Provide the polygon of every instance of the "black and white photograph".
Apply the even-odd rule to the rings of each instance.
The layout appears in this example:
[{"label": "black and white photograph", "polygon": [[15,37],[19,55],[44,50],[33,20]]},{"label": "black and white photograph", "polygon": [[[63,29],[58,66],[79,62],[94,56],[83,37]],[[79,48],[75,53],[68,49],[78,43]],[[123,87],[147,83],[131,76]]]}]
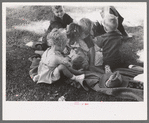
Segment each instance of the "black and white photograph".
[{"label": "black and white photograph", "polygon": [[[2,84],[3,110],[3,119],[8,120],[55,120],[60,119],[71,120],[98,120],[105,120],[109,119],[118,120],[138,120],[147,119],[147,2],[52,2],[10,2],[8,3],[2,2],[2,46],[3,80]],[[91,115],[94,111],[99,113],[93,116]],[[56,115],[58,112],[63,115]],[[66,116],[65,113],[73,116]],[[106,110],[109,114],[106,116]],[[85,119],[84,113],[87,114]],[[42,117],[40,113],[44,114]]]}]

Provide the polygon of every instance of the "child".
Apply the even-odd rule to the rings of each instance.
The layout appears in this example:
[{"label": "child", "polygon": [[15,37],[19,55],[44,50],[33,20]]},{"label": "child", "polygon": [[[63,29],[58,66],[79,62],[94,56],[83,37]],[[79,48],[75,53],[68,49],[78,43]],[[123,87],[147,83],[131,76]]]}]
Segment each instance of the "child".
[{"label": "child", "polygon": [[[69,44],[72,47],[76,48],[75,50],[77,51],[77,50],[79,50],[79,53],[77,53],[83,57],[83,61],[81,62],[81,60],[82,58],[80,56],[77,57],[77,55],[74,55],[74,57],[72,58],[72,60],[75,60],[72,63],[75,63],[75,65],[74,66],[79,67],[79,66],[85,66],[83,67],[84,70],[84,67],[85,67],[85,70],[88,68],[89,68],[89,62],[90,61],[89,58],[91,58],[91,56],[93,57],[93,61],[92,61],[92,64],[90,63],[90,68],[91,68],[91,66],[93,67],[95,65],[95,66],[102,65],[102,53],[101,52],[99,52],[99,48],[96,45],[94,46],[94,44],[90,36],[88,40],[85,39],[85,41],[83,40],[83,36],[85,37],[85,34],[83,34],[84,33],[83,30],[80,25],[77,24],[76,23],[72,23],[70,25],[67,26],[67,36],[70,40],[69,40]],[[91,21],[88,21],[88,19],[84,19],[84,22],[86,22],[85,28],[86,27],[86,30],[87,30],[86,32],[88,31],[89,34],[91,33],[88,30],[91,29],[92,27],[91,27]],[[92,54],[91,55],[89,54],[89,52],[91,53],[90,48],[93,48],[93,55],[95,53],[95,56],[92,56]],[[95,57],[95,63],[94,63],[94,57]],[[94,52],[94,49],[96,52]],[[89,24],[87,22],[89,22]],[[79,49],[77,49],[78,47]],[[81,51],[79,49],[81,49]],[[101,57],[99,58],[99,56]],[[79,65],[79,63],[81,64]],[[83,52],[83,53],[80,53]],[[80,62],[77,62],[80,61]],[[82,62],[82,65],[81,65]],[[87,20],[87,22],[86,21]],[[88,29],[88,28],[90,28]],[[87,41],[85,42],[85,41]],[[83,55],[83,54],[85,54]],[[89,56],[90,55],[90,57]],[[73,59],[73,58],[75,58]],[[82,19],[83,20],[83,19]],[[83,24],[82,24],[83,25]],[[90,24],[90,25],[89,25]],[[84,27],[84,26],[83,26]],[[86,34],[87,35],[87,34]],[[95,46],[96,46],[96,47]],[[92,50],[92,49],[91,49]],[[89,55],[88,55],[89,54]],[[72,55],[73,56],[73,55]]]},{"label": "child", "polygon": [[52,12],[53,10],[54,15],[50,22],[50,26],[49,26],[47,31],[43,37],[42,40],[43,44],[41,45],[42,49],[42,50],[46,50],[48,46],[47,47],[47,42],[46,38],[48,33],[50,33],[52,29],[56,28],[60,29],[58,28],[66,28],[66,26],[73,22],[73,19],[66,13],[65,12],[63,6],[57,5],[52,7]]},{"label": "child", "polygon": [[119,49],[119,47],[121,46],[122,38],[121,32],[120,34],[118,30],[117,32],[118,22],[118,18],[115,16],[111,14],[107,14],[104,18],[103,21],[103,25],[106,32],[106,33],[101,36],[98,36],[96,42],[95,42],[99,47],[103,48],[103,64],[105,67],[105,73],[110,72],[119,67],[123,67],[124,64],[122,63],[120,54]]},{"label": "child", "polygon": [[[131,36],[127,34],[127,33],[124,28],[122,24],[124,19],[115,8],[114,6],[105,6],[107,7],[103,7],[100,13],[102,18],[105,18],[103,17],[107,14],[112,14],[116,16],[117,18],[118,16],[118,28],[116,28],[120,31],[124,38],[127,38],[125,37],[130,38],[131,38]],[[106,31],[104,29],[103,25],[98,23],[97,21],[95,28],[95,32],[96,32],[95,36],[98,36],[106,33]]]},{"label": "child", "polygon": [[79,24],[81,27],[82,31],[81,35],[81,39],[83,39],[89,49],[89,58],[90,66],[98,66],[102,65],[102,53],[100,51],[101,49],[95,44],[94,43],[94,39],[93,41],[94,36],[93,27],[93,23],[90,19],[86,18],[82,18],[79,22]]},{"label": "child", "polygon": [[66,46],[67,38],[65,31],[61,29],[53,29],[47,36],[47,44],[49,45],[50,42],[51,48],[49,48],[43,53],[38,69],[38,74],[32,79],[35,81],[37,81],[37,83],[44,83],[51,84],[59,80],[61,76],[62,75],[63,75],[71,79],[71,80],[75,80],[75,81],[80,83],[82,85],[85,75],[84,77],[83,71],[78,71],[71,68],[71,65],[67,58],[65,57],[61,54],[65,47]]}]

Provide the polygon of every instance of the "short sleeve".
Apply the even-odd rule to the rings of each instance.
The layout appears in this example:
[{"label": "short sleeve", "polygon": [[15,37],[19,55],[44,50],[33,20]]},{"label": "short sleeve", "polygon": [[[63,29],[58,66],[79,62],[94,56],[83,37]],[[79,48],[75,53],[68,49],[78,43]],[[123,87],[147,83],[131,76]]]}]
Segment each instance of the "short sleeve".
[{"label": "short sleeve", "polygon": [[67,23],[68,25],[73,22],[73,19],[67,14],[66,13]]}]

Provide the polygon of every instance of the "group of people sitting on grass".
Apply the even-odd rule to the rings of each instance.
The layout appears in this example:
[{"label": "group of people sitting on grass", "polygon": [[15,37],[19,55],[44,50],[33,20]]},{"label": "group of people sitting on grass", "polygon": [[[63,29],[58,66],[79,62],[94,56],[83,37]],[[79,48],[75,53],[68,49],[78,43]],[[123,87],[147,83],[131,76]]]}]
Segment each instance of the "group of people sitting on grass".
[{"label": "group of people sitting on grass", "polygon": [[53,6],[52,9],[54,16],[50,22],[50,26],[45,34],[42,39],[42,44],[35,44],[35,53],[41,55],[41,56],[38,68],[38,73],[32,78],[35,82],[42,83],[46,83],[51,84],[57,81],[63,76],[64,76],[81,84],[84,80],[85,76],[85,71],[91,71],[103,74],[107,73],[112,72],[117,68],[128,68],[128,64],[126,64],[124,60],[123,62],[120,55],[119,49],[122,43],[122,39],[131,38],[127,33],[124,28],[122,24],[124,19],[113,6],[103,7],[101,13],[100,12],[102,19],[102,23],[97,22],[93,22],[87,18],[83,18],[76,22],[65,12],[63,6]]}]

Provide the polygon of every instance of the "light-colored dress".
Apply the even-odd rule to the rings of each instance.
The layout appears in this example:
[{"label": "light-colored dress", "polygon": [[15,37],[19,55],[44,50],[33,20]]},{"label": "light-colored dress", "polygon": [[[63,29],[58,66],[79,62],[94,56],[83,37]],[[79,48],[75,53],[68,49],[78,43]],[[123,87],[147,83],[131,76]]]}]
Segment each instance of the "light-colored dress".
[{"label": "light-colored dress", "polygon": [[[57,67],[60,63],[61,60],[62,62],[64,58],[63,56],[60,52],[56,51],[51,50],[53,49],[48,48],[43,54],[38,68],[38,79],[37,83],[44,83],[51,84],[56,81],[60,79],[60,73],[59,75]],[[54,74],[55,73],[57,74]]]}]

